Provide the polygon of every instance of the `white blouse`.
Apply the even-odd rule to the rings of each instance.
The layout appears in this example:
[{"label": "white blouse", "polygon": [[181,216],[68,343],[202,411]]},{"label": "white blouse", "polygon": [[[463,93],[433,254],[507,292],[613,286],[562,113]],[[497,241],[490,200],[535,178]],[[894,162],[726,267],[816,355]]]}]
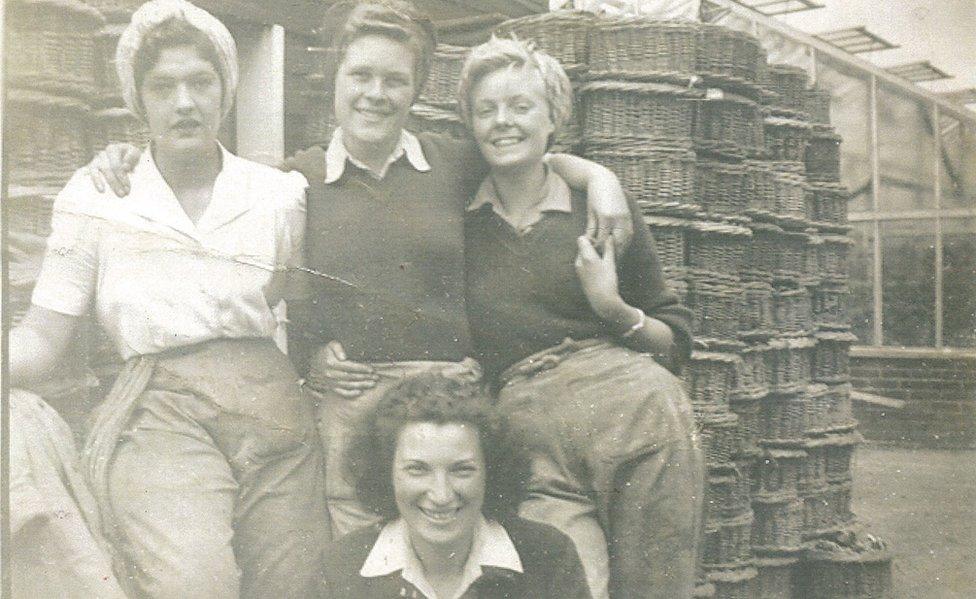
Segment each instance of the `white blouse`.
[{"label": "white blouse", "polygon": [[288,173],[237,157],[222,148],[222,168],[215,181],[211,202],[197,224],[192,223],[158,170],[148,148],[131,175],[131,194],[119,199],[112,191],[97,192],[84,169],[77,172],[57,197],[45,259],[31,300],[35,305],[75,317],[86,313],[93,299],[97,317],[125,359],[219,338],[273,337],[277,323],[270,307],[283,295],[284,269],[301,264],[301,248],[305,222],[305,178],[297,172]]}]

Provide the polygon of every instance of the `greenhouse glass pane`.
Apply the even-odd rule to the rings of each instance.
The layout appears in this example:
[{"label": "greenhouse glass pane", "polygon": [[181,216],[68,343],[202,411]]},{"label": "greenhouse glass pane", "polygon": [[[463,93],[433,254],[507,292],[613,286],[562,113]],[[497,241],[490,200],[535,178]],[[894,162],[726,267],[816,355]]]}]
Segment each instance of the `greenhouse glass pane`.
[{"label": "greenhouse glass pane", "polygon": [[869,79],[862,74],[857,74],[845,66],[818,55],[817,76],[817,87],[831,92],[830,116],[832,124],[842,138],[841,151],[841,181],[855,195],[849,210],[857,212],[871,209],[870,185],[871,181],[870,138],[870,112],[869,108],[870,90]]},{"label": "greenhouse glass pane", "polygon": [[940,122],[942,154],[940,165],[942,204],[942,208],[976,208],[976,125],[965,123],[945,115],[940,115]]},{"label": "greenhouse glass pane", "polygon": [[882,279],[882,324],[884,345],[919,347],[934,347],[935,297],[935,219],[885,221],[881,223]]},{"label": "greenhouse glass pane", "polygon": [[874,244],[874,223],[864,221],[853,223],[850,236],[854,243],[850,257],[850,313],[852,330],[859,339],[860,344],[874,344],[873,276],[874,266],[873,248]]},{"label": "greenhouse glass pane", "polygon": [[885,85],[878,83],[878,130],[881,188],[879,210],[883,212],[935,209],[934,186],[935,169],[933,128],[930,105],[904,95]]},{"label": "greenhouse glass pane", "polygon": [[943,342],[946,347],[976,348],[976,219],[943,219]]}]

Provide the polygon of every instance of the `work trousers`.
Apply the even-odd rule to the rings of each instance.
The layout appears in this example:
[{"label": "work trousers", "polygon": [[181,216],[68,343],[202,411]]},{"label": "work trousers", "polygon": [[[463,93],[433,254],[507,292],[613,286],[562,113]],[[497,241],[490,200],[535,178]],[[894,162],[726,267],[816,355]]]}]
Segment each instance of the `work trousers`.
[{"label": "work trousers", "polygon": [[104,423],[119,419],[105,409],[129,412],[115,439],[95,438],[87,446],[92,485],[103,507],[107,536],[113,541],[120,564],[117,568],[130,596],[179,599],[296,598],[314,597],[324,545],[331,539],[324,501],[322,457],[310,402],[304,397],[289,361],[269,340],[217,340],[176,353],[154,357],[123,372],[90,434],[113,436],[112,426]]},{"label": "work trousers", "polygon": [[448,376],[466,377],[473,381],[481,378],[480,366],[473,360],[467,359],[460,362],[434,361],[409,361],[369,363],[379,377],[375,387],[365,391],[355,398],[347,398],[328,390],[316,393],[318,401],[318,423],[326,458],[326,499],[334,536],[337,537],[380,520],[379,516],[365,508],[357,499],[354,478],[347,468],[346,453],[353,437],[385,393],[404,378],[430,372],[442,373]]},{"label": "work trousers", "polygon": [[679,380],[651,357],[603,340],[569,341],[520,361],[503,374],[498,402],[530,443],[533,467],[528,499],[519,510],[522,517],[552,525],[567,534],[577,546],[594,597],[683,599],[692,596],[703,506],[704,463],[690,402]]}]

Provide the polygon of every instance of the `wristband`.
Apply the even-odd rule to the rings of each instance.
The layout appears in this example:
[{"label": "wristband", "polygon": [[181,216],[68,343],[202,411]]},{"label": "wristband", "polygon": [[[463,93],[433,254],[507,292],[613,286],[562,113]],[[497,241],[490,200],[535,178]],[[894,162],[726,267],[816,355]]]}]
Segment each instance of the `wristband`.
[{"label": "wristband", "polygon": [[639,320],[626,331],[621,334],[621,338],[628,338],[644,327],[646,319],[646,315],[643,310],[639,308],[635,308],[639,314]]}]

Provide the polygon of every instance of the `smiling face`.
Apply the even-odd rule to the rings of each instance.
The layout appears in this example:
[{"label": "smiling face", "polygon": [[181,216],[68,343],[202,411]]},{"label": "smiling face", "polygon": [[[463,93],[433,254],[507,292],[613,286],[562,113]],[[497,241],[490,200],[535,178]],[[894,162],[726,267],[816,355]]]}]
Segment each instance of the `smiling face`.
[{"label": "smiling face", "polygon": [[405,126],[415,93],[414,70],[416,57],[408,45],[380,35],[366,35],[351,41],[336,72],[334,99],[334,110],[337,121],[343,132],[343,140],[350,152],[364,161],[380,153],[391,151]]},{"label": "smiling face", "polygon": [[486,471],[479,433],[472,425],[457,423],[439,424],[427,422],[406,424],[400,431],[393,461],[393,483],[395,500],[400,516],[405,520],[414,547],[426,545],[441,550],[448,549],[464,552],[469,550],[484,503]]},{"label": "smiling face", "polygon": [[149,129],[157,150],[209,149],[216,140],[221,118],[222,82],[217,70],[193,45],[182,45],[162,49],[157,60],[143,77],[140,94]]},{"label": "smiling face", "polygon": [[470,94],[472,132],[485,159],[493,169],[530,166],[542,160],[555,127],[551,117],[544,84],[540,74],[534,69],[527,67],[512,67],[497,70],[487,74],[474,84]]}]

